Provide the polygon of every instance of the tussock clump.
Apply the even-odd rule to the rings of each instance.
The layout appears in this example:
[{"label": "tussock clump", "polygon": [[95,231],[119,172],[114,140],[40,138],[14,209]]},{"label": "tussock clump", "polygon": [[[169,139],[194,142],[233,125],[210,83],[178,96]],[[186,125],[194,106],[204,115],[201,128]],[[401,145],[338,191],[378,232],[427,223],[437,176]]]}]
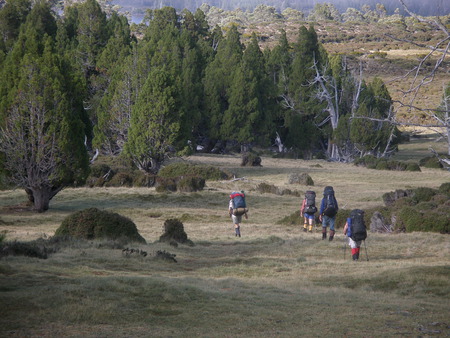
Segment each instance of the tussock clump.
[{"label": "tussock clump", "polygon": [[301,196],[300,192],[296,190],[293,191],[289,189],[283,189],[272,184],[268,184],[264,182],[263,182],[259,184],[258,184],[256,188],[257,191],[261,193],[269,193],[279,195],[288,195]]},{"label": "tussock clump", "polygon": [[279,194],[279,188],[272,184],[268,184],[268,183],[263,182],[259,184],[258,185],[256,188],[257,191],[261,193],[266,193]]},{"label": "tussock clump", "polygon": [[58,236],[71,236],[76,238],[91,239],[110,239],[114,240],[118,239],[122,239],[126,241],[145,243],[145,239],[138,233],[136,225],[129,219],[116,213],[100,210],[96,208],[90,208],[73,213],[64,219],[60,227],[56,230],[55,235]]},{"label": "tussock clump", "polygon": [[306,173],[293,173],[289,175],[288,179],[288,183],[291,184],[297,184],[310,186],[314,186],[314,182],[310,175]]},{"label": "tussock clump", "polygon": [[184,225],[180,220],[175,218],[176,219],[169,219],[165,221],[164,226],[164,233],[160,237],[159,241],[168,243],[176,246],[175,242],[176,243],[186,244],[192,246],[195,244],[190,240],[189,240],[187,235],[184,229]]}]

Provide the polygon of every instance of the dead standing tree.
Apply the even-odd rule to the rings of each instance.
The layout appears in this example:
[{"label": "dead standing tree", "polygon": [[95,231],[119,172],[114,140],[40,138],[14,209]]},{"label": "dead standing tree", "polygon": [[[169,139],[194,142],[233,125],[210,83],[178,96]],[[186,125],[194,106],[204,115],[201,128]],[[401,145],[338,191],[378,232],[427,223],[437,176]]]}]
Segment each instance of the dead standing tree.
[{"label": "dead standing tree", "polygon": [[[435,80],[438,72],[443,70],[450,48],[450,32],[447,26],[441,21],[440,17],[426,18],[411,12],[403,0],[398,0],[404,9],[412,18],[425,25],[430,29],[441,33],[442,37],[432,46],[416,42],[411,39],[400,39],[391,35],[387,36],[398,41],[409,43],[417,47],[428,50],[427,54],[420,60],[417,66],[412,69],[399,79],[403,81],[413,76],[411,82],[407,90],[403,91],[403,96],[401,100],[395,101],[397,105],[397,110],[401,108],[405,108],[411,113],[409,118],[405,121],[398,121],[395,114],[392,115],[391,123],[402,126],[425,127],[435,131],[442,135],[446,140],[448,144],[448,155],[450,155],[450,118],[449,114],[450,96],[444,89],[444,93],[443,102],[439,108],[431,109],[417,106],[414,103],[419,95],[421,90]],[[413,118],[417,112],[425,115],[427,117],[421,121],[417,121]],[[426,63],[432,63],[432,68],[426,69]]]}]

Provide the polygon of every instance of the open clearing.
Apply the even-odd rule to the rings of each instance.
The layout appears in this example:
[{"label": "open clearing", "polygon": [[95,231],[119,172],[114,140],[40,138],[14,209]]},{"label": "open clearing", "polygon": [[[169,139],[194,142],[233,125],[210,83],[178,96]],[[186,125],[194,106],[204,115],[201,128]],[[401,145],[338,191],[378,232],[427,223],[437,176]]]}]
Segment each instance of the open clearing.
[{"label": "open clearing", "polygon": [[[333,242],[322,241],[320,230],[304,234],[299,226],[276,224],[279,220],[298,210],[302,199],[294,196],[256,193],[255,187],[262,182],[303,192],[311,187],[321,197],[324,186],[333,185],[341,208],[348,209],[381,206],[383,192],[425,186],[435,188],[450,180],[450,172],[423,168],[422,172],[390,172],[365,169],[349,164],[268,158],[264,157],[260,168],[242,168],[238,156],[198,155],[187,160],[215,165],[229,170],[243,180],[208,182],[205,190],[198,193],[156,193],[153,188],[89,188],[66,189],[54,198],[47,213],[35,214],[5,207],[23,202],[26,196],[21,190],[0,192],[0,231],[6,231],[7,240],[31,240],[52,235],[63,219],[72,212],[90,207],[114,211],[131,218],[148,244],[133,246],[149,253],[148,257],[123,255],[121,250],[101,242],[76,242],[43,260],[26,257],[3,257],[0,262],[0,337],[270,337],[329,337],[450,336],[450,243],[448,235],[429,233],[387,234],[369,234],[359,262],[353,262],[340,228]],[[242,238],[234,238],[232,223],[227,215],[228,193],[237,189],[246,191],[250,214],[242,225]],[[158,242],[165,219],[180,218],[189,237],[196,245],[174,247]],[[288,174],[308,172],[315,182],[314,187],[288,185]],[[176,254],[177,263],[155,259],[158,249]],[[413,152],[419,148],[413,143],[404,150]]]}]

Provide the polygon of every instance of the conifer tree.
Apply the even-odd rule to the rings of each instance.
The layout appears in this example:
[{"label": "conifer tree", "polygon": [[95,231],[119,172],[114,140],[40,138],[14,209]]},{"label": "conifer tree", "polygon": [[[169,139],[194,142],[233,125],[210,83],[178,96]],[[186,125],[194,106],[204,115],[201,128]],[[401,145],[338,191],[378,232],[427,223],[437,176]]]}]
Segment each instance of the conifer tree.
[{"label": "conifer tree", "polygon": [[207,126],[208,133],[211,138],[220,139],[222,135],[220,133],[224,112],[228,109],[231,84],[235,71],[239,67],[243,51],[243,47],[240,40],[240,35],[236,26],[232,25],[225,38],[220,41],[214,60],[207,66],[205,73],[204,85],[205,91],[205,114],[204,118]]},{"label": "conifer tree", "polygon": [[156,68],[152,69],[145,84],[141,90],[136,103],[133,107],[129,132],[128,140],[125,146],[125,152],[133,161],[138,168],[146,172],[157,173],[159,169],[175,140],[179,131],[180,126],[176,106],[176,88],[170,73],[163,68]]},{"label": "conifer tree", "polygon": [[[10,90],[8,94],[13,98],[12,102],[4,113],[5,121],[0,136],[0,150],[5,156],[4,166],[8,170],[11,180],[18,186],[25,189],[36,211],[42,212],[48,210],[50,200],[63,188],[76,182],[83,183],[89,170],[87,153],[84,144],[84,127],[77,106],[71,99],[71,93],[64,91],[72,87],[65,82],[70,81],[70,74],[63,74],[62,62],[53,48],[53,40],[46,33],[37,41],[42,47],[42,52],[37,53],[34,48],[29,49],[20,60],[17,87]],[[25,41],[30,38],[34,39],[38,34],[30,34],[34,26],[29,26],[22,34],[27,34]]]}]

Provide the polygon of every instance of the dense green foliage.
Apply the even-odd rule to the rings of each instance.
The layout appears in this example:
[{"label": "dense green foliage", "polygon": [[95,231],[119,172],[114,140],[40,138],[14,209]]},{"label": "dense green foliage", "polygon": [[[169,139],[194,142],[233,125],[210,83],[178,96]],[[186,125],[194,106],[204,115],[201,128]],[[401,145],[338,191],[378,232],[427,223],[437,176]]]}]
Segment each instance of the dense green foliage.
[{"label": "dense green foliage", "polygon": [[145,239],[138,233],[136,225],[129,219],[116,213],[100,210],[96,208],[90,208],[76,212],[66,218],[55,232],[55,236],[69,236],[77,238],[90,239],[110,239],[114,240],[119,239],[127,240],[131,242],[136,242],[145,243]]},{"label": "dense green foliage", "polygon": [[[88,150],[98,149],[102,155],[125,155],[140,170],[153,175],[157,174],[168,155],[192,153],[200,142],[206,149],[221,152],[233,149],[247,150],[254,146],[269,147],[278,134],[285,147],[305,158],[317,157],[348,161],[368,153],[380,157],[395,149],[396,129],[381,121],[388,116],[392,104],[390,96],[381,80],[359,84],[341,56],[329,55],[319,41],[314,26],[300,26],[296,41],[289,42],[284,31],[274,48],[260,49],[259,37],[254,34],[244,43],[237,25],[209,27],[205,13],[199,9],[194,13],[185,10],[178,14],[173,7],[149,10],[144,23],[139,26],[142,33],[139,39],[132,34],[127,18],[92,0],[64,7],[63,15],[59,15],[45,2],[30,3],[25,0],[13,0],[0,9],[2,37],[0,41],[0,123],[2,128],[1,172],[12,177],[15,183],[25,189],[39,211],[47,210],[50,199],[66,185],[83,183],[88,173]],[[317,8],[316,15],[334,20],[335,14],[327,6]],[[132,184],[125,173],[114,177],[125,185]],[[271,13],[262,6],[257,13]],[[39,166],[37,171],[24,169]]]}]

